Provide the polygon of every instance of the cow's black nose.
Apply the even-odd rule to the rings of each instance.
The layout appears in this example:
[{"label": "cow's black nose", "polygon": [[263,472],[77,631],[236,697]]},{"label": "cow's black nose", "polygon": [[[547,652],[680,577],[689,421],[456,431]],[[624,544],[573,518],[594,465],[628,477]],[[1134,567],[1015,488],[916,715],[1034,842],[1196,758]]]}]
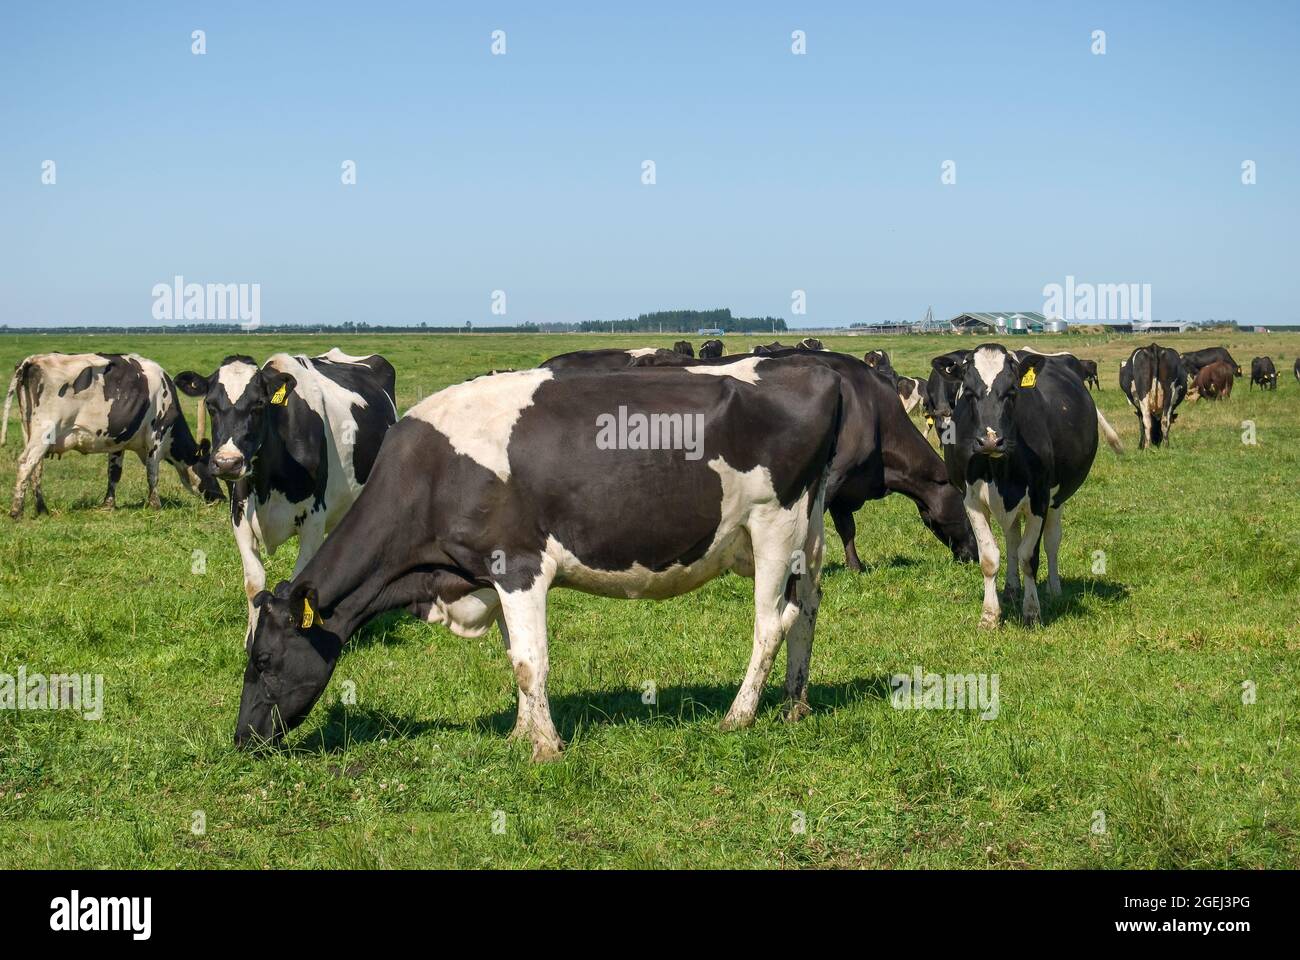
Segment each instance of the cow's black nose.
[{"label": "cow's black nose", "polygon": [[997,434],[990,430],[980,437],[975,440],[975,446],[976,452],[985,454],[992,453],[1002,453],[1005,449],[1005,438],[1001,435]]}]

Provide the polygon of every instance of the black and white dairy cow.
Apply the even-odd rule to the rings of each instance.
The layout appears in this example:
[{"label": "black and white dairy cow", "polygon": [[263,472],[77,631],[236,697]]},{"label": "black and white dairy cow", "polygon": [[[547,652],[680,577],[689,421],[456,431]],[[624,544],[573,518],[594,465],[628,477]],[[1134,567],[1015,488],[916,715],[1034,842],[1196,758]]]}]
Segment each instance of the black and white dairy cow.
[{"label": "black and white dairy cow", "polygon": [[1154,343],[1146,347],[1138,348],[1121,365],[1119,375],[1120,388],[1133,406],[1140,425],[1140,449],[1156,446],[1168,441],[1172,424],[1176,418],[1176,409],[1187,394],[1187,377],[1181,356],[1174,350]]},{"label": "black and white dairy cow", "polygon": [[[277,740],[303,720],[327,684],[344,644],[359,627],[383,611],[403,607],[462,636],[479,636],[499,621],[518,687],[517,735],[530,737],[535,761],[555,758],[564,746],[551,716],[546,687],[549,668],[547,593],[557,586],[608,597],[658,599],[684,594],[731,569],[754,579],[755,616],[752,653],[744,681],[723,722],[728,729],[751,723],[779,646],[787,643],[787,717],[806,714],[809,661],[820,594],[824,485],[838,427],[841,382],[832,370],[777,366],[754,383],[682,369],[650,369],[628,376],[597,373],[560,376],[549,367],[483,377],[447,388],[416,405],[389,431],[365,489],[317,554],[293,580],[254,597],[254,621],[235,740],[238,745]],[[647,490],[670,523],[645,522]]]},{"label": "black and white dairy cow", "polygon": [[1233,358],[1229,351],[1224,347],[1210,347],[1186,352],[1181,354],[1181,358],[1188,380],[1194,380],[1201,369],[1215,362],[1225,362],[1232,366],[1235,377],[1241,377],[1243,373],[1241,368]]},{"label": "black and white dairy cow", "polygon": [[699,352],[699,358],[706,359],[719,357],[724,354],[724,343],[719,339],[711,339],[704,342],[701,346]]},{"label": "black and white dairy cow", "polygon": [[37,514],[48,512],[41,487],[44,458],[69,452],[109,454],[109,477],[104,506],[114,507],[116,485],[121,476],[123,453],[134,452],[146,467],[149,507],[162,506],[157,490],[159,467],[164,460],[172,465],[186,488],[210,501],[222,499],[220,487],[208,472],[206,447],[196,443],[183,414],[173,382],[161,365],[137,355],[48,353],[26,357],[16,367],[6,395],[0,444],[6,441],[11,400],[16,396],[25,445],[19,460],[10,516],[16,519],[22,516],[26,487],[32,487]]},{"label": "black and white dairy cow", "polygon": [[1251,364],[1251,388],[1257,385],[1264,389],[1276,390],[1278,377],[1276,367],[1270,356],[1254,357]]},{"label": "black and white dairy cow", "polygon": [[675,342],[672,348],[673,351],[687,357],[695,357],[694,349],[691,343],[685,340],[680,340]]},{"label": "black and white dairy cow", "polygon": [[897,393],[905,411],[910,414],[920,405],[925,388],[926,382],[918,378],[898,376],[895,379]]},{"label": "black and white dairy cow", "polygon": [[984,577],[983,627],[997,627],[1001,612],[995,581],[1001,559],[991,523],[996,520],[1006,540],[1007,562],[1005,589],[1009,596],[1019,592],[1024,568],[1022,619],[1037,624],[1041,615],[1036,583],[1040,540],[1047,546],[1049,595],[1061,592],[1057,561],[1061,532],[1061,509],[1086,479],[1097,451],[1099,426],[1116,453],[1122,450],[1117,437],[1105,422],[1083,382],[1069,367],[1041,354],[1025,353],[1018,356],[998,344],[984,344],[972,350],[957,351],[934,359],[935,371],[956,387],[951,417],[953,428],[943,449],[950,479],[964,494],[965,506],[979,546],[980,567]]},{"label": "black and white dairy cow", "polygon": [[188,395],[203,398],[212,423],[211,469],[214,475],[230,483],[232,527],[243,565],[244,585],[252,613],[252,599],[266,586],[261,551],[271,552],[295,535],[300,538],[296,572],[302,569],[357,497],[366,482],[386,432],[396,420],[394,369],[383,356],[351,357],[335,349],[316,357],[276,354],[259,367],[250,356],[230,356],[208,377],[189,370],[177,376],[177,386]]},{"label": "black and white dairy cow", "polygon": [[[854,514],[868,502],[898,492],[914,502],[925,526],[948,548],[958,562],[976,559],[976,545],[958,493],[947,480],[945,464],[928,445],[897,402],[892,379],[851,356],[832,351],[786,350],[764,356],[737,355],[715,359],[691,360],[663,350],[637,359],[632,367],[611,371],[625,377],[647,367],[681,366],[747,381],[764,378],[777,365],[783,364],[795,371],[829,367],[842,379],[840,431],[828,481],[825,501],[844,546],[846,567],[857,572],[863,570],[855,546],[856,524]],[[606,370],[600,351],[592,351],[590,371]],[[564,374],[580,370],[580,355],[570,354]]]}]

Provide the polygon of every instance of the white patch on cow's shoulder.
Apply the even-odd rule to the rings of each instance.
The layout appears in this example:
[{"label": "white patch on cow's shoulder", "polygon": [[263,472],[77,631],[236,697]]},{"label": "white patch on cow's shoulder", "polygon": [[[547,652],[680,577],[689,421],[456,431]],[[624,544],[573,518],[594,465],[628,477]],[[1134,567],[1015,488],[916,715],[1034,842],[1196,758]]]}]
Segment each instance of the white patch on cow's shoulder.
[{"label": "white patch on cow's shoulder", "polygon": [[1007,354],[999,350],[985,347],[977,350],[974,355],[974,362],[977,372],[984,383],[987,391],[992,389],[993,384],[998,375],[1002,373],[1006,365]]},{"label": "white patch on cow's shoulder", "polygon": [[242,361],[237,361],[222,366],[219,370],[217,376],[218,383],[224,388],[227,398],[232,405],[238,401],[259,369],[255,364]]},{"label": "white patch on cow's shoulder", "polygon": [[762,356],[754,356],[731,363],[718,365],[696,366],[684,367],[689,373],[716,376],[728,376],[752,384],[758,383],[760,378],[756,370],[757,364],[769,358]]},{"label": "white patch on cow's shoulder", "polygon": [[641,348],[633,348],[625,351],[630,357],[637,358],[657,353],[659,348],[651,347],[645,347]]},{"label": "white patch on cow's shoulder", "polygon": [[314,359],[321,359],[337,363],[346,363],[360,365],[364,365],[364,361],[374,355],[360,356],[355,356],[346,354],[337,347],[333,347],[324,354],[317,355]]},{"label": "white patch on cow's shoulder", "polygon": [[431,424],[447,438],[454,450],[490,470],[503,482],[509,479],[508,445],[513,428],[523,410],[532,405],[537,388],[555,376],[549,367],[487,376],[449,387],[427,398],[408,411],[407,415]]}]

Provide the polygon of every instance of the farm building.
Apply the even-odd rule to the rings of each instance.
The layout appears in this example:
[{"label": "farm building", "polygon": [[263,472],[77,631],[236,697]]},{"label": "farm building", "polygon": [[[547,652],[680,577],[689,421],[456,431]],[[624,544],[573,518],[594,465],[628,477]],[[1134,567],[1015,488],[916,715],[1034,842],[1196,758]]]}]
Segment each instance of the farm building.
[{"label": "farm building", "polygon": [[1065,321],[1059,320],[1049,320],[1040,313],[1029,311],[1017,312],[965,312],[951,319],[949,324],[954,332],[984,335],[1020,334],[1050,332],[1065,332],[1067,328]]}]

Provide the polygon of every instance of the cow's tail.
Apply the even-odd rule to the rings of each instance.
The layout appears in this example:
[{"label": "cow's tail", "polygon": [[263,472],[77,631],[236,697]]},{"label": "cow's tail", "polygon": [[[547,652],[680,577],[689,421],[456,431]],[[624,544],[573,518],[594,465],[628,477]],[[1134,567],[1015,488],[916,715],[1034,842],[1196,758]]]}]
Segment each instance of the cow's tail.
[{"label": "cow's tail", "polygon": [[1117,455],[1123,455],[1124,449],[1120,438],[1117,433],[1105,418],[1099,408],[1096,408],[1096,415],[1098,426],[1106,440],[1108,444]]},{"label": "cow's tail", "polygon": [[[24,379],[30,358],[26,358],[17,364],[7,390],[3,410],[3,420],[0,420],[0,445],[4,445],[7,439],[7,432],[12,402]],[[19,394],[19,412],[20,420],[23,419],[23,406],[21,394]]]}]

